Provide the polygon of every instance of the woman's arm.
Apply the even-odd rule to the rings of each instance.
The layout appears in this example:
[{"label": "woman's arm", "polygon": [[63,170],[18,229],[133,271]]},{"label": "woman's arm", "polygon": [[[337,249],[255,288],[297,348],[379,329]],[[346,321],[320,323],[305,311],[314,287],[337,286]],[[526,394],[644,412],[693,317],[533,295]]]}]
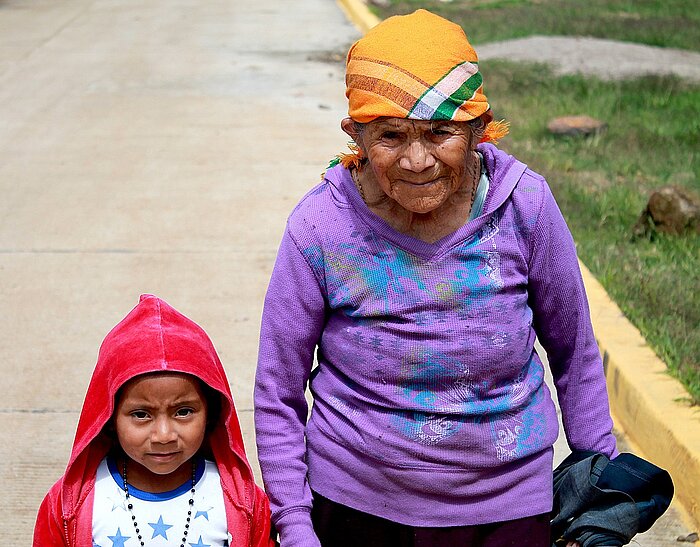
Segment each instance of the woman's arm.
[{"label": "woman's arm", "polygon": [[616,455],[616,441],[613,434],[605,379],[601,356],[592,329],[588,303],[572,236],[548,186],[543,181],[544,197],[531,242],[529,285],[529,301],[534,313],[534,326],[541,344],[546,350],[556,387],[568,443],[572,449],[601,452],[610,457]]},{"label": "woman's arm", "polygon": [[265,486],[270,499],[273,521],[279,531],[282,547],[320,545],[313,531],[310,514],[312,500],[307,478],[305,431],[308,409],[305,393],[314,358],[314,352],[325,321],[325,301],[317,279],[287,230],[281,244],[266,296],[262,320],[260,344],[255,390],[255,418],[258,453]]}]

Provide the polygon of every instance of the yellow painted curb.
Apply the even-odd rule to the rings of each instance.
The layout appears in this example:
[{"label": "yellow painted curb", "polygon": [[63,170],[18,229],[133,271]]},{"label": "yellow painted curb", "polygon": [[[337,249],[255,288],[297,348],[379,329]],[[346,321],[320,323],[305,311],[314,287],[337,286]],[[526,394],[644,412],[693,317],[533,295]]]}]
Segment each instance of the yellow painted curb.
[{"label": "yellow painted curb", "polygon": [[363,33],[365,33],[380,22],[379,18],[370,12],[365,3],[360,0],[337,0],[337,2],[349,20]]},{"label": "yellow painted curb", "polygon": [[696,526],[700,527],[700,408],[690,406],[690,396],[679,382],[668,375],[666,366],[648,345],[640,333],[626,318],[586,267],[581,265],[590,305],[592,322],[605,365],[611,409],[615,422],[641,451],[643,457],[669,471],[673,479],[677,497]]}]

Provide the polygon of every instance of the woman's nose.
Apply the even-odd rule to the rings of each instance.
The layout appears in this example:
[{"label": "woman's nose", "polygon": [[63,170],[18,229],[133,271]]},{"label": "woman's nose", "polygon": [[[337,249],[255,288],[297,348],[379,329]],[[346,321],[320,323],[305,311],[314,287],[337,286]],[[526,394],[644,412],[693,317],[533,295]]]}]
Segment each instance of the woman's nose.
[{"label": "woman's nose", "polygon": [[417,172],[421,172],[428,168],[433,166],[436,162],[435,158],[424,142],[418,139],[415,139],[408,143],[405,153],[402,156],[399,161],[399,167],[406,170]]},{"label": "woman's nose", "polygon": [[151,437],[153,442],[162,443],[168,443],[177,439],[177,434],[174,425],[171,420],[165,417],[158,417],[155,421]]}]

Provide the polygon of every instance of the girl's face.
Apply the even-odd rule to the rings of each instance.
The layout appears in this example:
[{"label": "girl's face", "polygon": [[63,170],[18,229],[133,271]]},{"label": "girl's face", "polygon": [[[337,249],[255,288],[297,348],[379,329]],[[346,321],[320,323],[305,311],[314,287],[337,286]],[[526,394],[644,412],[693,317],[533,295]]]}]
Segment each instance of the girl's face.
[{"label": "girl's face", "polygon": [[127,458],[128,482],[137,488],[151,492],[161,492],[175,489],[192,476],[191,458],[198,452],[205,438],[208,408],[199,380],[186,374],[172,373],[155,373],[137,377],[128,382],[120,391],[114,415],[114,422],[118,441]]}]

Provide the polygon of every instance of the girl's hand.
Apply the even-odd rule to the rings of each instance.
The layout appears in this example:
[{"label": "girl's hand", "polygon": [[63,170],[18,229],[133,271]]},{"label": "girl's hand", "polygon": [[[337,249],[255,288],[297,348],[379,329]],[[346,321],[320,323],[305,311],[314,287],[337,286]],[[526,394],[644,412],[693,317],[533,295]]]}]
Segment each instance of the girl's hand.
[{"label": "girl's hand", "polygon": [[580,545],[578,542],[574,541],[571,541],[566,544],[566,547],[580,547]]}]

